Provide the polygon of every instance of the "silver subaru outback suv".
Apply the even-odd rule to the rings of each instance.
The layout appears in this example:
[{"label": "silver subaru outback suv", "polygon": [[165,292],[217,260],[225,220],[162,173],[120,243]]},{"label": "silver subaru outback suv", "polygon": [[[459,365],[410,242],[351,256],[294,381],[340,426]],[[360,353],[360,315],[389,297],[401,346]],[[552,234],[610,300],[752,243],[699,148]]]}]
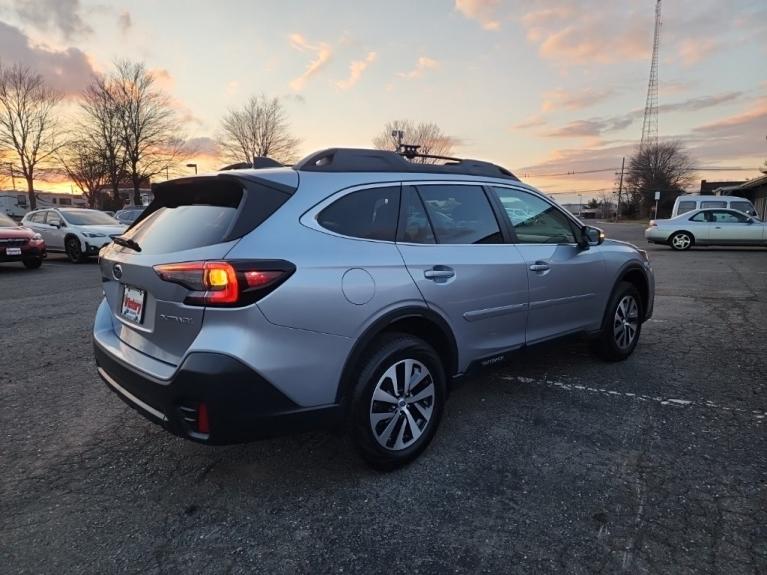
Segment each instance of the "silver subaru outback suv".
[{"label": "silver subaru outback suv", "polygon": [[234,170],[164,182],[154,188],[154,200],[133,225],[100,253],[104,298],[95,317],[94,344],[98,373],[127,404],[173,433],[205,444],[225,444],[324,426],[346,426],[364,458],[378,468],[394,468],[415,458],[425,449],[437,430],[451,383],[475,369],[505,360],[513,350],[569,334],[584,333],[606,360],[625,360],[637,345],[642,326],[653,310],[654,278],[645,253],[626,243],[607,240],[599,229],[582,225],[576,218],[498,165],[472,160],[456,160],[440,166],[414,163],[394,152],[338,148],[316,152],[293,166]]}]

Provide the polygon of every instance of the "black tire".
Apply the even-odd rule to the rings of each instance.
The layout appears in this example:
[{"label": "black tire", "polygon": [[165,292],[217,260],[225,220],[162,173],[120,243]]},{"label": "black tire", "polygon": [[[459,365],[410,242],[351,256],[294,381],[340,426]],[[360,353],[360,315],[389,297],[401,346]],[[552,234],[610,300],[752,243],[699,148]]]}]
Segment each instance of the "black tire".
[{"label": "black tire", "polygon": [[23,265],[28,269],[37,269],[41,267],[43,259],[39,258],[28,258],[22,260]]},{"label": "black tire", "polygon": [[73,263],[80,263],[86,260],[87,258],[82,251],[80,242],[78,238],[73,236],[68,236],[65,241],[65,252],[69,259]]},{"label": "black tire", "polygon": [[[433,348],[422,339],[406,334],[392,333],[381,336],[371,344],[369,353],[363,356],[356,374],[356,385],[353,391],[349,412],[351,436],[362,457],[374,468],[384,471],[392,470],[411,462],[424,451],[434,436],[440,422],[446,398],[446,380],[441,360]],[[410,370],[410,379],[427,371],[420,381],[412,387],[410,396],[404,388],[405,372],[409,364]],[[376,391],[394,399],[396,403],[385,401],[374,401],[373,396]],[[384,375],[392,368],[397,383]],[[374,416],[382,419],[373,424]],[[414,401],[420,394],[424,399]],[[387,447],[379,441],[391,444]],[[419,429],[413,430],[413,423]]]},{"label": "black tire", "polygon": [[[600,333],[593,342],[593,350],[605,361],[615,362],[627,359],[633,352],[636,347],[641,333],[643,312],[644,313],[642,300],[639,292],[633,284],[628,282],[620,282],[615,288],[608,304]],[[618,310],[620,305],[625,310],[624,302],[628,304],[628,309],[633,309],[631,304],[632,299],[635,307],[635,311],[630,311],[625,322],[621,319],[621,314]],[[633,332],[630,341],[626,340]]]},{"label": "black tire", "polygon": [[677,251],[685,251],[690,249],[694,243],[694,238],[691,233],[684,231],[680,231],[674,233],[669,239],[668,243],[671,248]]}]

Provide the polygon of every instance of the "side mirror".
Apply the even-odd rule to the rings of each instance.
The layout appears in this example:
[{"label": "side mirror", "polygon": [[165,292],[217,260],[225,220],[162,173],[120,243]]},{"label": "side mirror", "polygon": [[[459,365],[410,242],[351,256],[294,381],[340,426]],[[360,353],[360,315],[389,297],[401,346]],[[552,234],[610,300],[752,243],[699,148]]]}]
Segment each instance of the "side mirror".
[{"label": "side mirror", "polygon": [[746,219],[746,223],[749,224],[753,224],[754,222],[753,218],[750,217]]},{"label": "side mirror", "polygon": [[582,249],[587,249],[592,246],[597,246],[602,244],[605,238],[606,237],[602,229],[586,225],[581,228],[581,240],[579,244]]}]

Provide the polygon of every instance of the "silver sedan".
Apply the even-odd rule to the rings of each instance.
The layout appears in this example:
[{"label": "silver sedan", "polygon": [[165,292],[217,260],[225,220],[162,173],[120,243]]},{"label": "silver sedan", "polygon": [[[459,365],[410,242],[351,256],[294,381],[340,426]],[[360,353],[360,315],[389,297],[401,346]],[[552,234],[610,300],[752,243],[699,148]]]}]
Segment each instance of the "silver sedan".
[{"label": "silver sedan", "polygon": [[645,238],[652,243],[666,244],[677,250],[686,250],[695,245],[767,245],[767,224],[756,218],[735,210],[725,209],[705,209],[685,213],[674,218],[653,220],[645,231]]}]

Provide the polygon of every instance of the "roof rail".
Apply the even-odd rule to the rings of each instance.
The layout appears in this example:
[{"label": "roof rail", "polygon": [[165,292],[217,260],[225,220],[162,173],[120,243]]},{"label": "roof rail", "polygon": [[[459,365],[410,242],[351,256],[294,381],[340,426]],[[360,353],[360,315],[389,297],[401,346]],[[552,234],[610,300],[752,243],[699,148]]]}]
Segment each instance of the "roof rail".
[{"label": "roof rail", "polygon": [[260,169],[278,167],[283,167],[285,165],[269,157],[256,157],[253,162],[241,162],[228,165],[218,169],[222,171],[244,169]]},{"label": "roof rail", "polygon": [[[327,172],[391,172],[434,173],[482,176],[520,181],[512,172],[493,163],[469,159],[462,159],[434,156],[434,158],[448,160],[447,164],[425,164],[410,162],[397,152],[371,149],[331,148],[311,154],[293,166],[295,170],[302,171]],[[415,157],[433,157],[428,155],[419,155]]]}]

